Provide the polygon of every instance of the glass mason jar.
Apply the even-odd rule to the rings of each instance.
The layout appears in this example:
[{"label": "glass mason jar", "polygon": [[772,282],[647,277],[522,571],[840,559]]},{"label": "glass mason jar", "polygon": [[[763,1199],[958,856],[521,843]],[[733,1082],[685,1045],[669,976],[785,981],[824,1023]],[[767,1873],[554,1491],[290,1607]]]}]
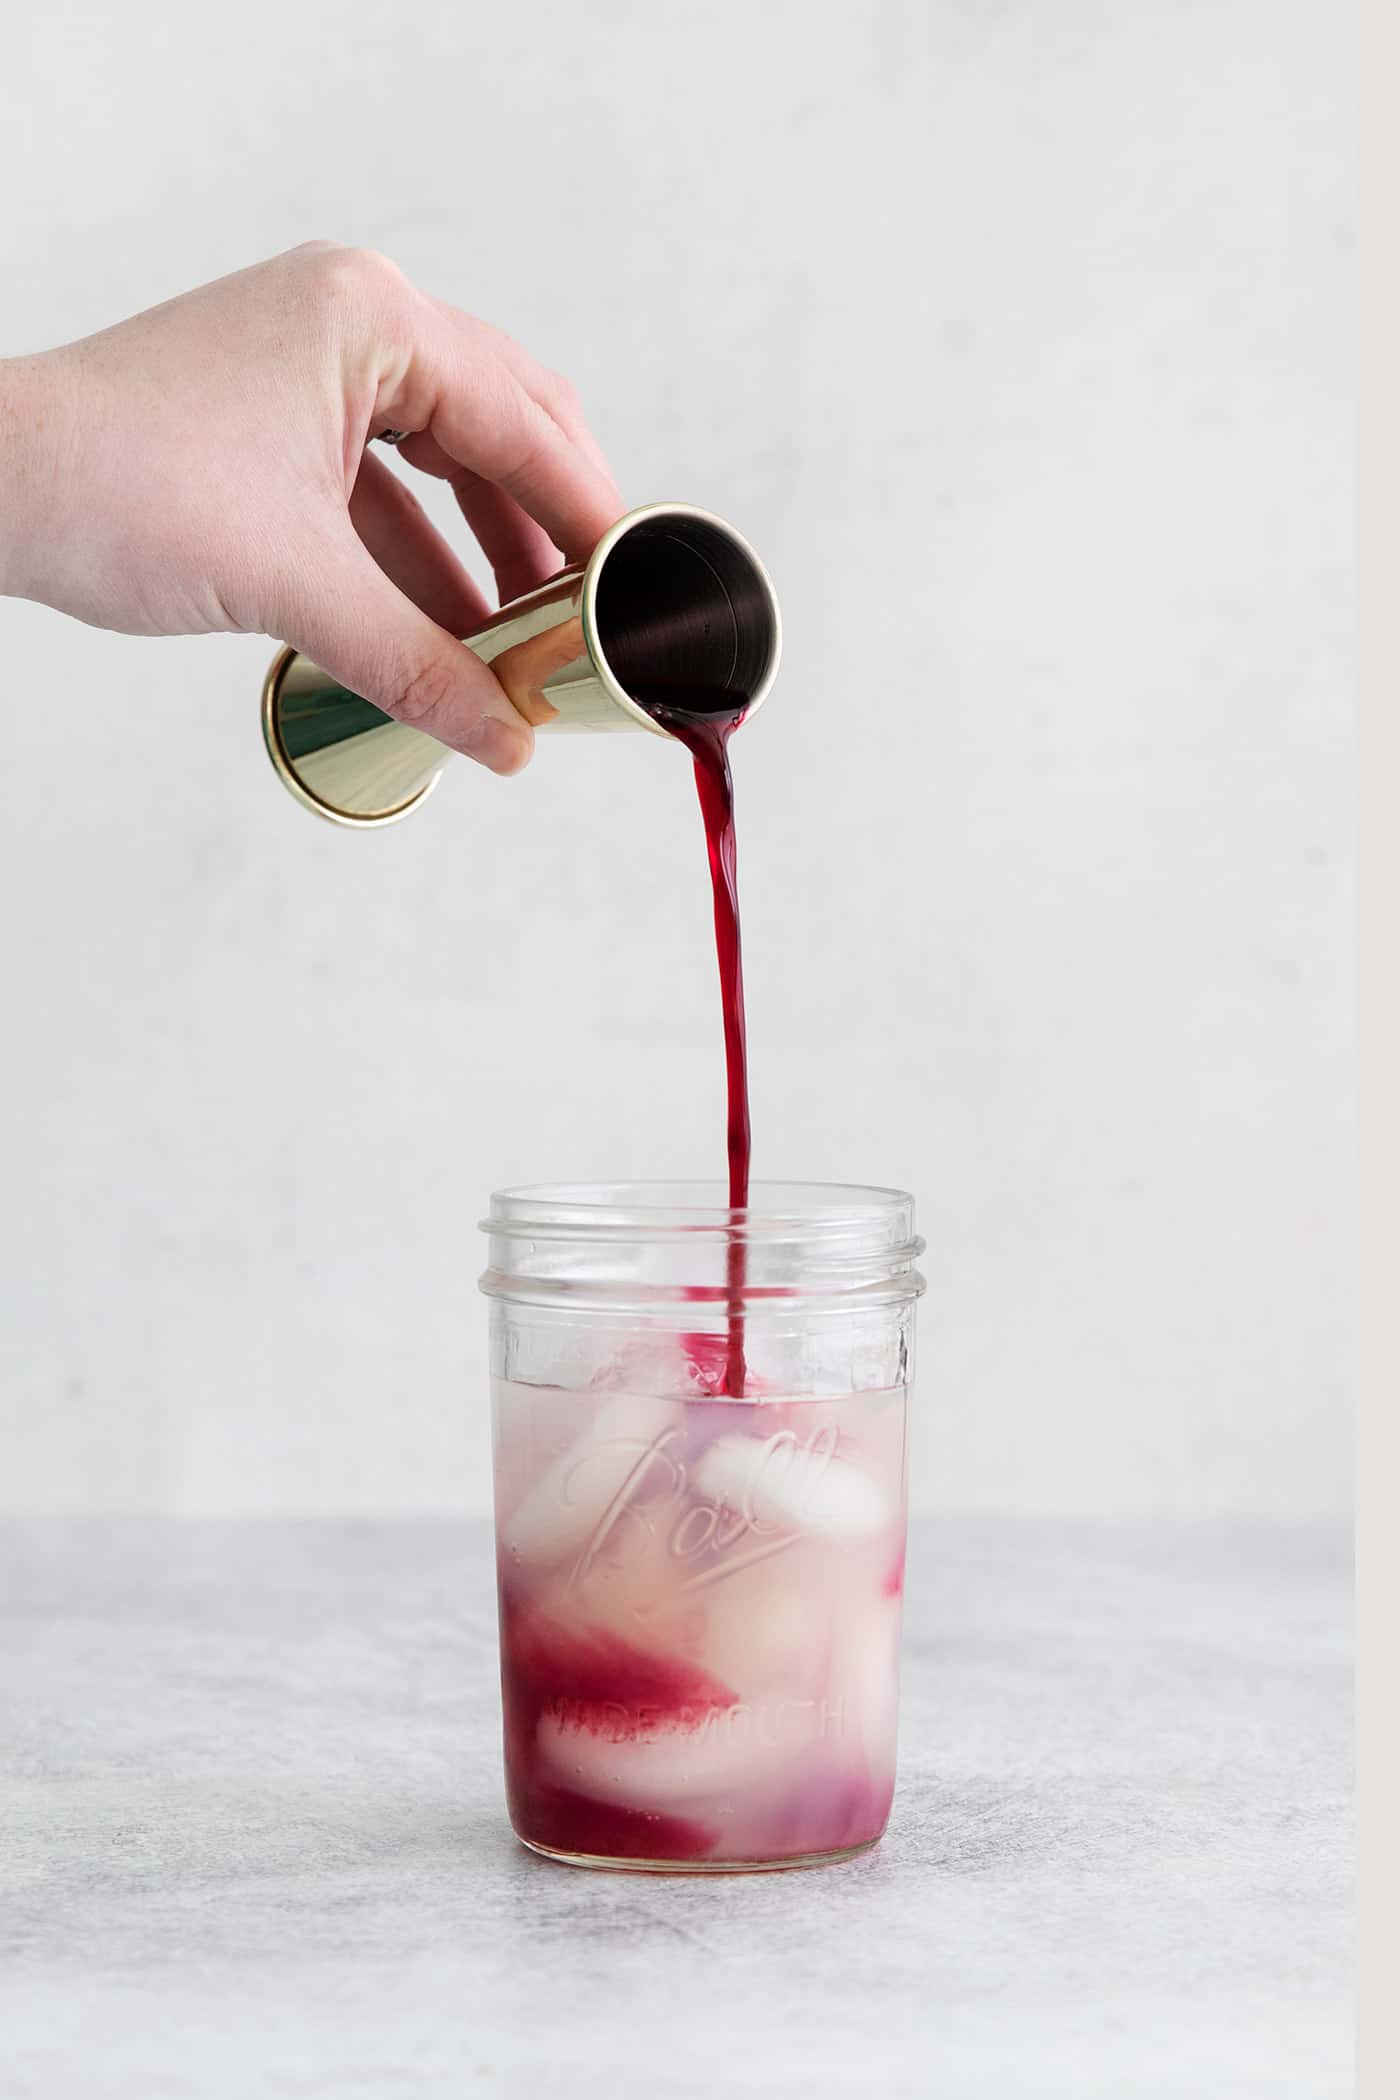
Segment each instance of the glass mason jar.
[{"label": "glass mason jar", "polygon": [[905,1545],[907,1409],[920,1278],[911,1198],[897,1191],[831,1185],[755,1184],[747,1211],[731,1212],[718,1182],[518,1188],[492,1197],[485,1290],[490,1297],[497,1545],[507,1795],[514,1830],[529,1847],[570,1863],[660,1871],[735,1871],[838,1860],[873,1845],[885,1830],[894,1786],[898,1650]]}]

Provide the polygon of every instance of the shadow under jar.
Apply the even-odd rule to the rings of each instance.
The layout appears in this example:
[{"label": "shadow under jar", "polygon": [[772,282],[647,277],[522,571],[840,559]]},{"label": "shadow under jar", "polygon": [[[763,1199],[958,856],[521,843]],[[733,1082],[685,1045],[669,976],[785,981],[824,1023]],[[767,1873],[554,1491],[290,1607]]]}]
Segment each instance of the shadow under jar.
[{"label": "shadow under jar", "polygon": [[[910,1196],[880,1188],[755,1183],[747,1210],[730,1211],[718,1182],[518,1188],[494,1196],[488,1220],[497,1551],[507,1796],[514,1830],[529,1847],[571,1864],[670,1872],[761,1870],[841,1859],[875,1844],[887,1823],[895,1778],[898,1656],[906,1526],[906,1447],[920,1253]],[[747,1372],[742,1399],[725,1392],[730,1331],[742,1319]]]}]

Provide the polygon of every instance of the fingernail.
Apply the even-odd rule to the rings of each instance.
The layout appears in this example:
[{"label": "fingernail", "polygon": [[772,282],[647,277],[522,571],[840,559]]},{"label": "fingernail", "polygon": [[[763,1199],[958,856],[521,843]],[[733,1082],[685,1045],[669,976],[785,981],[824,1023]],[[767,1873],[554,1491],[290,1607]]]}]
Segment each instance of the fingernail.
[{"label": "fingernail", "polygon": [[533,740],[528,729],[523,724],[515,725],[491,716],[482,718],[466,739],[464,748],[468,755],[499,775],[510,775],[519,771],[531,757]]}]

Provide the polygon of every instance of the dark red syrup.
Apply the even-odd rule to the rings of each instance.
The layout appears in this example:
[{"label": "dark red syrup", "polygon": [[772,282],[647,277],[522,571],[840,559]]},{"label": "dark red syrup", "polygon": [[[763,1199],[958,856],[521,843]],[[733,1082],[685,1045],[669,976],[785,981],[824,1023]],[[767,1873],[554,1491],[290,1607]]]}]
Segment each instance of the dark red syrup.
[{"label": "dark red syrup", "polygon": [[[747,703],[722,692],[652,691],[638,697],[649,714],[691,752],[710,865],[726,1065],[728,1198],[731,1211],[743,1211],[748,1205],[751,1145],[746,1029],[732,778],[728,752],[729,739],[743,719]],[[746,1266],[744,1242],[735,1234],[728,1246],[726,1279],[730,1305],[722,1390],[730,1397],[743,1398],[746,1386],[742,1300]]]}]

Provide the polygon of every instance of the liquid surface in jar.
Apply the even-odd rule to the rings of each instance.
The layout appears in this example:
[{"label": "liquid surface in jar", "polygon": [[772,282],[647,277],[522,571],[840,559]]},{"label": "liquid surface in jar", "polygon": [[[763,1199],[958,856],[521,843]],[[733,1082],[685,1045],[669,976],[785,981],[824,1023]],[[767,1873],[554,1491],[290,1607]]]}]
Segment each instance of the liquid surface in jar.
[{"label": "liquid surface in jar", "polygon": [[612,1386],[583,1393],[499,1382],[495,1391],[497,1524],[507,1787],[515,1829],[531,1843],[577,1856],[701,1865],[792,1860],[872,1843],[885,1828],[894,1784],[898,1649],[905,1526],[905,1390],[747,1403],[657,1397]]}]

